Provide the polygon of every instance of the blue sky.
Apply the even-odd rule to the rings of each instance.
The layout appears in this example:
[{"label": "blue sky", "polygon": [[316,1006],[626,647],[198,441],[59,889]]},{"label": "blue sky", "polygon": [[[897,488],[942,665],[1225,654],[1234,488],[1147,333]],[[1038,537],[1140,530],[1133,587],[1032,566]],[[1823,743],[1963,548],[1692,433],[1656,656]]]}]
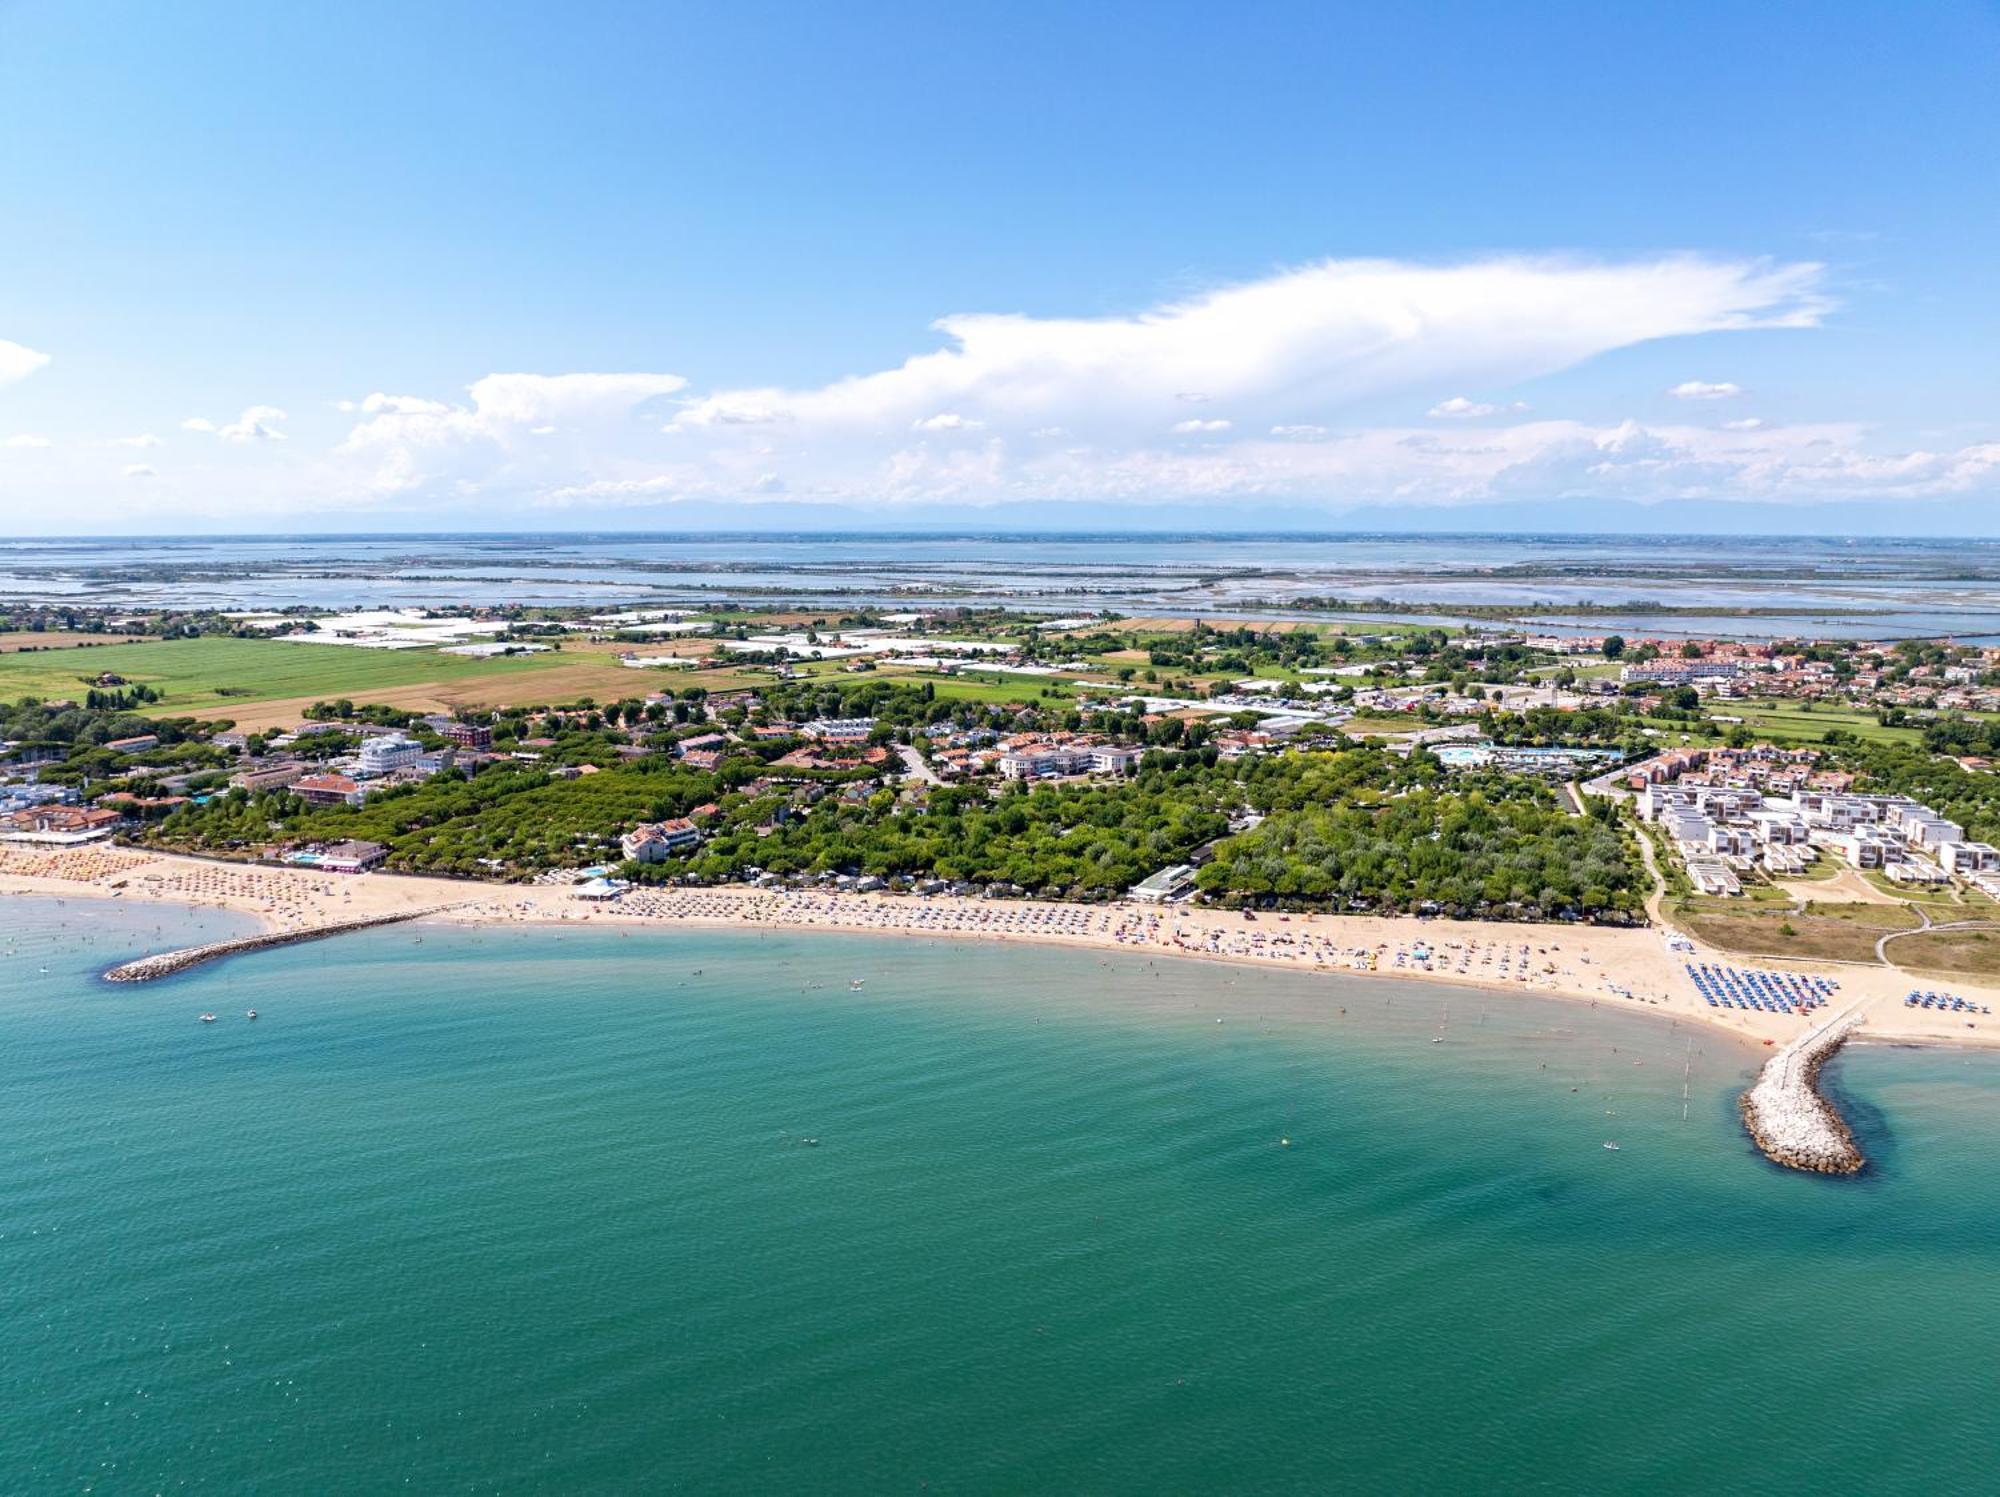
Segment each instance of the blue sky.
[{"label": "blue sky", "polygon": [[0,521],[11,530],[660,524],[707,510],[962,508],[969,518],[1023,504],[1190,505],[1207,514],[1577,498],[1967,504],[2000,492],[2000,285],[1991,163],[2000,157],[2000,14],[1992,5],[1368,6],[523,5],[176,6],[0,1]]}]

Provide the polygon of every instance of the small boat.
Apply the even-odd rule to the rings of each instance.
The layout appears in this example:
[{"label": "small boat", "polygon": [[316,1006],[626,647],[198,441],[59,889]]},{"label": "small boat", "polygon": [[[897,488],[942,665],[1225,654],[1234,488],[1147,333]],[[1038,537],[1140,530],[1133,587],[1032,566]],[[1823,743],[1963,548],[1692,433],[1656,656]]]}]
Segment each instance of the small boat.
[{"label": "small boat", "polygon": [[204,1013],[200,1015],[200,1022],[205,1023],[211,1023],[216,1022],[217,1016],[213,1013]]},{"label": "small boat", "polygon": [[864,988],[865,980],[857,978],[850,981],[850,990],[859,990]]},{"label": "small boat", "polygon": [[255,1020],[258,1016],[257,1012],[254,1008],[246,1011],[246,1018],[250,1020]]},{"label": "small boat", "polygon": [[1603,1145],[1604,1149],[1612,1151],[1619,1151],[1620,1145],[1613,1141],[1606,1141]]}]

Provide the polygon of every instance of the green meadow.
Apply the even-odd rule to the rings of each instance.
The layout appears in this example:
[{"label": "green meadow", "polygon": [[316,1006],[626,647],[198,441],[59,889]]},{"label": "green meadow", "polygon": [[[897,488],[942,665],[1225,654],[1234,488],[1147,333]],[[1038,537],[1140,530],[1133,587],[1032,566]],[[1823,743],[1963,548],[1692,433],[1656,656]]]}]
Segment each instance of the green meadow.
[{"label": "green meadow", "polygon": [[482,659],[440,653],[430,649],[392,651],[217,637],[49,650],[0,656],[0,699],[81,697],[100,674],[108,672],[155,688],[163,694],[156,711],[167,712],[283,698],[347,696],[370,690],[537,672],[571,662],[563,653]]}]

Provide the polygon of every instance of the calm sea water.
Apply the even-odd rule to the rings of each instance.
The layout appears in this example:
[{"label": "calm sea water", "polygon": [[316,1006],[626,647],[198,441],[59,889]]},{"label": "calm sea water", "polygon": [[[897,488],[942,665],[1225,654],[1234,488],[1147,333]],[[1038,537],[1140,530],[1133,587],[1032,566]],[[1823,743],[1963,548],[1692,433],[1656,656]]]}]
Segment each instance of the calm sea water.
[{"label": "calm sea water", "polygon": [[1731,1112],[1751,1053],[1634,1015],[1385,982],[1323,980],[1051,950],[793,936],[388,930],[259,956],[152,986],[108,987],[93,974],[116,955],[173,941],[189,927],[161,911],[6,900],[0,919],[0,1493],[1546,1491],[1986,1492],[2000,1432],[1989,1369],[2000,1334],[2000,1061],[1911,1051],[1856,1051],[1836,1076],[1879,1166],[1857,1183],[1784,1175],[1753,1157]]}]

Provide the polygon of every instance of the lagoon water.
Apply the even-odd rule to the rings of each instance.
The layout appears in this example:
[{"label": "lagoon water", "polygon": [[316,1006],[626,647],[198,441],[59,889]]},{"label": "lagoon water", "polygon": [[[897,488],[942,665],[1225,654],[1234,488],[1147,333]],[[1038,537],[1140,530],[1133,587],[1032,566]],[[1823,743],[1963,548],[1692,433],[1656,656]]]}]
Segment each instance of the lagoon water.
[{"label": "lagoon water", "polygon": [[[1503,604],[1558,632],[1875,639],[1950,634],[1967,643],[2000,643],[2000,542],[1776,537],[1488,535],[832,534],[564,534],[544,535],[136,537],[63,540],[0,538],[0,593],[21,600],[114,607],[275,608],[507,603],[605,606],[759,602],[832,606],[1018,605],[1048,615],[1098,611],[1269,617],[1298,597],[1340,598],[1364,608],[1347,620],[1408,618],[1441,625],[1468,622],[1450,611],[1475,604]],[[1364,607],[1382,598],[1442,611],[1409,615]],[[1582,603],[1607,612],[1564,613]]]},{"label": "lagoon water", "polygon": [[0,1492],[192,1492],[1577,1491],[1989,1491],[2000,1426],[1989,1366],[2000,1337],[2000,1058],[1861,1049],[1833,1075],[1876,1165],[1858,1182],[1786,1175],[1753,1155],[1732,1113],[1753,1053],[1654,1019],[1506,995],[1034,948],[795,935],[397,929],[285,949],[137,988],[96,982],[106,962],[232,924],[217,914],[8,899],[0,927]]}]

